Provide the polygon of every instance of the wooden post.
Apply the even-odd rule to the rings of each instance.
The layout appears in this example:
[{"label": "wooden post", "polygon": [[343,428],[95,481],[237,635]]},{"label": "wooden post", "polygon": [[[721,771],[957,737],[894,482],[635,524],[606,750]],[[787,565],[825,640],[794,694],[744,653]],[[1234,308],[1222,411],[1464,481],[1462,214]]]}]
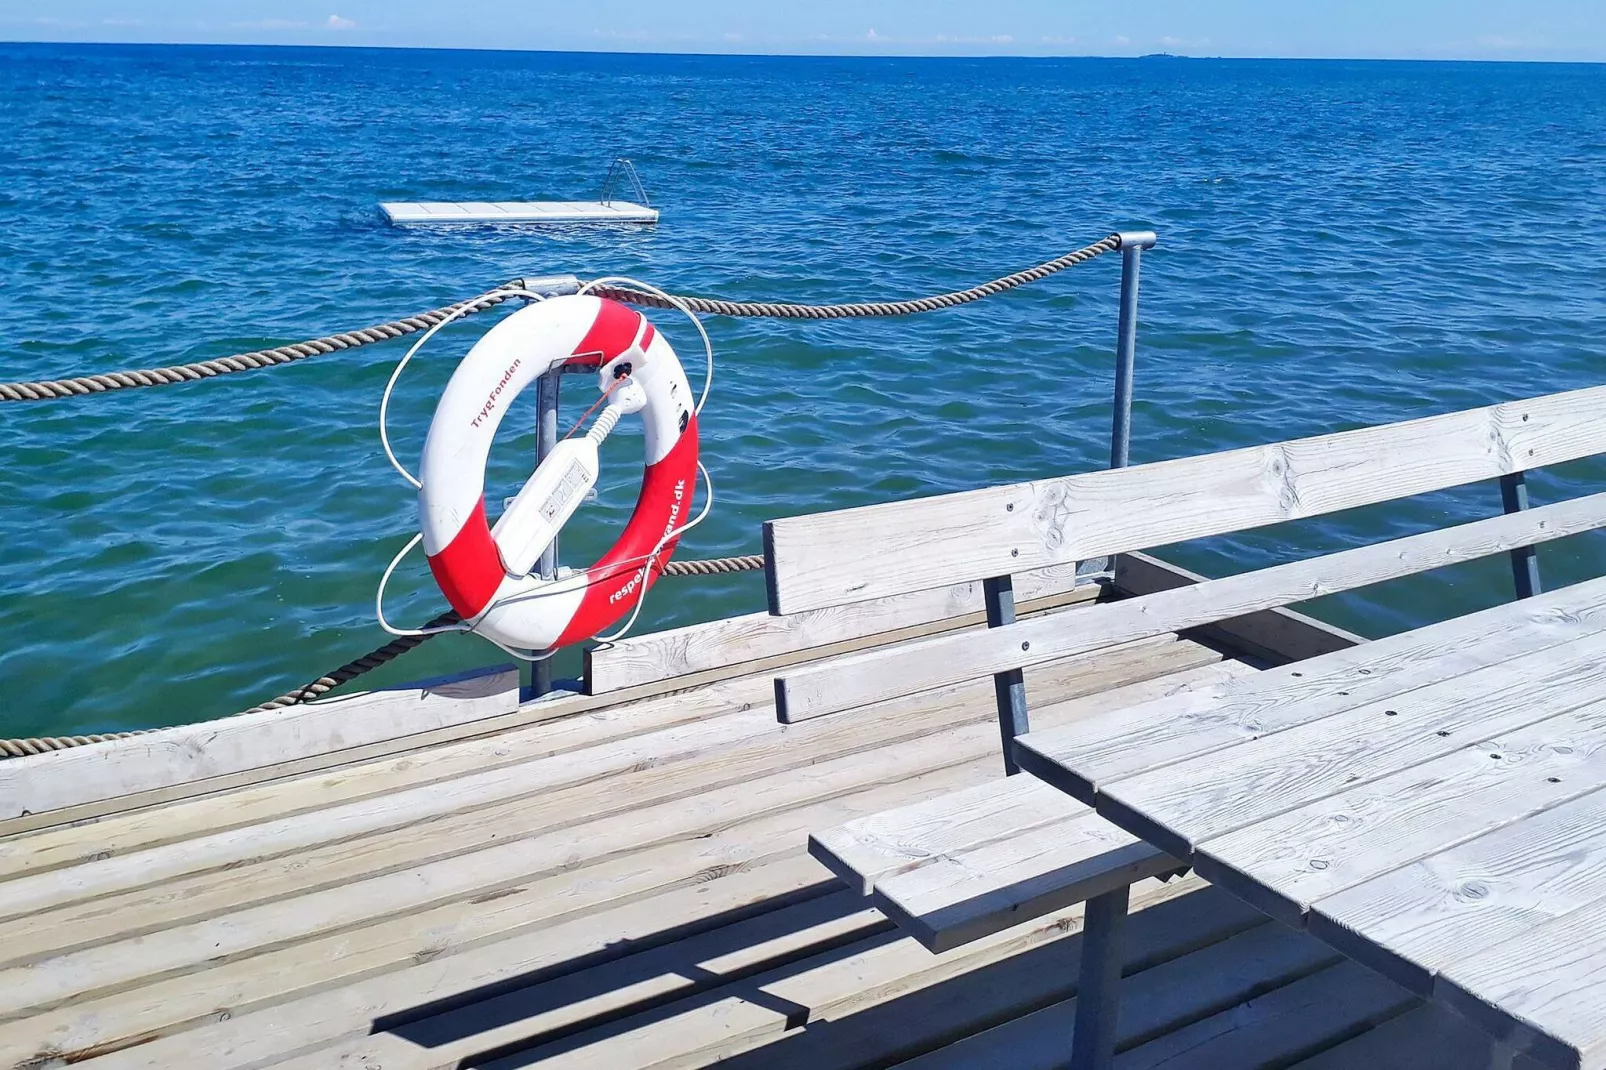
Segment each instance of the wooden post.
[{"label": "wooden post", "polygon": [[[1019,772],[1013,749],[1013,739],[1030,731],[1023,672],[1020,668],[994,674],[994,681],[1005,771],[1011,777]],[[1006,575],[983,580],[983,589],[988,629],[1015,623],[1016,618],[1012,576]]]}]

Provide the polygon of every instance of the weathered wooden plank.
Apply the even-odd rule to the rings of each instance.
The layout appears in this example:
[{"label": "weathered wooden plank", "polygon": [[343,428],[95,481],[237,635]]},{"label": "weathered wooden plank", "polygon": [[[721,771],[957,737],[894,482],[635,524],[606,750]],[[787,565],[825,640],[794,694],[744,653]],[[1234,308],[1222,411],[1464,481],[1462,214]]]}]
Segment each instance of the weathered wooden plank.
[{"label": "weathered wooden plank", "polygon": [[[897,1064],[900,1070],[1064,1070],[1081,971],[1079,937],[1022,954],[939,985],[899,994],[898,999],[815,1023],[720,1065],[722,1070],[853,1070]],[[1275,930],[1225,896],[1219,900],[1200,891],[1133,914],[1127,919],[1126,994],[1117,1041],[1123,1048],[1178,1027],[1314,968],[1306,960],[1312,953],[1339,958],[1318,942]],[[1229,919],[1213,916],[1218,902],[1230,911]],[[1032,1026],[1008,1036],[1023,1021]],[[1037,1006],[1045,1010],[1019,1017]]]},{"label": "weathered wooden plank", "polygon": [[[1277,925],[1262,924],[1217,943],[1129,975],[1123,980],[1117,1051],[1124,1051],[1263,995],[1340,962],[1342,957],[1321,943]],[[1064,1070],[1078,1002],[1073,998],[1054,1003],[900,1065],[898,1070]]]},{"label": "weathered wooden plank", "polygon": [[[812,734],[810,738],[767,738],[628,769],[493,806],[474,807],[355,839],[340,839],[261,861],[247,855],[225,867],[120,893],[110,892],[30,914],[30,925],[0,946],[0,963],[14,963],[237,911],[249,905],[341,887],[362,878],[428,863],[438,865],[508,841],[555,832],[582,814],[594,831],[602,819],[626,814],[619,828],[627,838],[614,848],[646,845],[628,837],[640,832],[627,817],[651,806],[695,797],[697,805],[674,803],[686,819],[719,822],[718,804],[728,806],[728,820],[740,820],[786,796],[772,790],[776,777],[790,777],[797,788],[805,788],[821,773],[829,785],[830,761],[878,746],[892,748],[879,759],[886,768],[905,768],[926,734],[937,734],[943,745],[924,751],[929,767],[987,756],[996,745],[985,732],[985,694],[977,693],[971,731],[959,739],[946,731],[968,719],[947,702],[903,710],[905,717],[884,718],[880,734]],[[584,768],[583,752],[556,758],[558,766]],[[313,816],[302,831],[310,838],[325,833]],[[598,832],[591,844],[599,848],[611,841]],[[752,716],[775,729],[774,722],[756,711]],[[808,769],[816,776],[802,777],[798,769]]]},{"label": "weathered wooden plank", "polygon": [[[861,819],[839,828],[817,832],[810,837],[809,852],[860,893],[869,895],[878,879],[921,866],[949,854],[1007,838],[1090,810],[1034,777],[1002,777],[963,792]],[[1240,662],[1223,662],[1058,703],[1047,703],[1037,711],[1040,724],[1064,723],[1159,696],[1174,695],[1255,671]]]},{"label": "weathered wooden plank", "polygon": [[1345,791],[1199,844],[1192,859],[1200,874],[1290,925],[1301,925],[1310,903],[1410,862],[1487,833],[1555,805],[1606,786],[1606,703],[1597,703],[1518,729],[1481,739],[1459,751]]},{"label": "weathered wooden plank", "polygon": [[606,709],[585,712],[477,738],[441,744],[427,749],[427,756],[411,752],[235,789],[226,794],[194,798],[76,825],[0,839],[0,879],[105,858],[209,833],[322,809],[359,799],[599,745],[616,739],[737,712],[771,696],[768,681],[744,691],[731,682],[680,695],[650,699]]},{"label": "weathered wooden plank", "polygon": [[1395,1017],[1354,1038],[1294,1066],[1291,1070],[1540,1070],[1539,1064],[1520,1054],[1506,1064],[1509,1053],[1497,1050],[1494,1040],[1460,1016],[1439,1005],[1428,1003]]},{"label": "weathered wooden plank", "polygon": [[[769,679],[744,674],[747,667],[724,665],[673,678],[635,685],[601,695],[557,694],[515,707],[513,711],[423,731],[406,731],[361,745],[314,753],[262,767],[118,795],[24,817],[0,818],[0,838],[97,819],[101,817],[211,795],[267,781],[279,780],[464,740],[484,739],[503,732],[535,727],[585,714],[616,715],[629,704],[633,715],[646,716],[654,700],[671,699],[678,703],[706,705],[710,711],[757,701],[769,702],[772,691]],[[1079,591],[1065,602],[1072,605],[1085,595]],[[1045,577],[1060,570],[1040,570]]]},{"label": "weathered wooden plank", "polygon": [[24,817],[113,797],[265,767],[312,753],[336,751],[398,734],[464,724],[516,709],[518,702],[518,672],[510,667],[497,667],[403,688],[371,692],[296,707],[289,711],[272,711],[165,729],[143,735],[29,757],[0,761],[0,817]]},{"label": "weathered wooden plank", "polygon": [[[148,1070],[189,1065],[225,1068],[262,1065],[289,1053],[371,1033],[377,1022],[416,1017],[421,1007],[467,998],[517,977],[571,976],[574,971],[659,947],[679,936],[688,937],[841,891],[810,858],[796,856],[709,874],[707,880],[522,931],[508,930],[496,939],[473,945],[470,934],[448,928],[437,930],[471,942],[461,948],[430,944],[428,930],[412,934],[411,945],[421,952],[437,948],[388,971],[377,970],[322,991],[324,946],[298,945],[210,972],[205,987],[188,978],[169,978],[123,994],[93,1000],[0,1027],[0,1053],[25,1065],[62,1059],[82,1061],[91,1050],[116,1051],[96,1067],[140,1067]],[[305,971],[312,964],[311,992],[282,1003],[262,1005],[243,982],[261,971]]]},{"label": "weathered wooden plank", "polygon": [[1606,495],[1602,494],[1287,564],[1091,608],[1078,613],[1052,615],[980,632],[918,640],[893,649],[850,655],[826,665],[787,670],[776,678],[776,703],[784,718],[799,721],[961,679],[985,676],[1126,641],[1192,628],[1282,605],[1347,590],[1592,529],[1606,524]]},{"label": "weathered wooden plank", "polygon": [[48,871],[0,882],[0,918],[35,912],[71,902],[142,887],[179,876],[219,869],[246,859],[268,859],[318,844],[344,841],[366,834],[408,826],[494,803],[519,800],[648,765],[664,765],[745,741],[775,738],[768,718],[757,710],[618,739],[575,755],[562,755],[490,770],[173,843],[68,868]]},{"label": "weathered wooden plank", "polygon": [[[943,791],[978,783],[995,765],[996,737],[989,715],[961,729],[924,737],[917,724],[908,743],[812,765],[807,776],[734,777],[729,787],[697,797],[695,806],[675,799],[544,835],[390,874],[369,860],[357,869],[387,874],[364,881],[341,881],[324,891],[228,912],[214,919],[57,956],[7,974],[27,979],[21,987],[0,983],[4,999],[49,1000],[53,986],[88,984],[92,990],[132,983],[136,975],[221,959],[224,965],[168,982],[143,980],[137,993],[73,999],[58,1012],[70,1015],[74,1049],[162,1029],[226,998],[236,1014],[317,984],[409,961],[419,950],[418,931],[454,934],[445,947],[490,939],[495,932],[536,924],[544,915],[536,903],[545,894],[569,910],[586,909],[576,890],[606,899],[638,893],[642,882],[692,880],[706,870],[752,862],[750,841],[766,852],[795,851],[810,829],[923,798],[937,774],[920,772],[956,760],[964,780],[947,780]],[[741,838],[755,816],[888,779],[880,805],[857,811],[832,802],[756,822],[751,841]],[[249,901],[267,881],[249,865],[220,873],[215,895]],[[309,854],[292,856],[273,867],[288,882],[300,874],[317,881],[342,862],[333,851],[325,862]],[[290,956],[281,967],[262,961],[263,949],[299,939],[330,950]],[[581,883],[560,869],[579,858],[622,857],[620,864],[604,863]],[[316,936],[321,931],[365,921],[363,935]],[[175,901],[183,911],[185,896],[164,896],[159,885],[148,909]],[[576,800],[558,800],[553,805],[574,813]],[[441,940],[428,940],[430,954],[440,954]],[[736,831],[707,835],[737,822]],[[121,924],[141,925],[137,915]],[[427,824],[418,835],[436,834]]]},{"label": "weathered wooden plank", "polygon": [[1496,661],[1555,647],[1606,628],[1606,581],[1593,581],[1512,605],[1501,606],[1322,657],[1319,661],[1275,669],[1182,695],[1082,720],[1063,728],[1034,731],[1016,741],[1017,759],[1031,772],[1087,803],[1104,784],[1221,750],[1268,732],[1277,731],[1466,674]]},{"label": "weathered wooden plank", "polygon": [[1003,930],[1017,924],[1125,887],[1141,880],[1176,871],[1178,862],[1092,812],[1084,812],[1006,839],[948,853],[926,865],[878,879],[871,900],[930,951],[940,953]]},{"label": "weathered wooden plank", "polygon": [[[0,996],[7,1008],[46,999],[47,1007],[0,1013],[0,1056],[20,1060],[36,1053],[44,1037],[65,1051],[110,1046],[176,1033],[171,1044],[141,1043],[107,1062],[114,1067],[235,1066],[235,1052],[259,1048],[271,1053],[372,1028],[372,1019],[351,1020],[329,990],[337,985],[425,963],[450,973],[449,958],[574,918],[594,918],[603,910],[794,857],[809,829],[977,783],[989,773],[986,762],[974,761],[909,777],[859,788],[806,805],[667,840],[652,831],[687,807],[675,804],[580,826],[537,842],[558,864],[537,864],[511,881],[501,880],[478,858],[457,861],[459,885],[479,883],[481,890],[449,900],[439,898],[440,879],[453,880],[454,874],[399,872],[384,889],[371,881],[353,883],[348,904],[331,894],[315,894],[236,913],[202,929],[177,929],[80,954],[48,959],[38,971],[10,970]],[[255,1030],[196,1031],[225,1007],[233,1018],[318,993],[331,1017],[302,1014],[294,1031],[261,1035]],[[397,1010],[452,994],[413,980]],[[331,907],[346,911],[346,927],[331,926]],[[65,986],[82,990],[68,999],[50,999]],[[376,895],[406,889],[403,902]],[[264,925],[277,918],[284,924],[271,933]],[[810,859],[806,862],[823,880],[826,872]],[[364,896],[373,920],[364,923]],[[631,843],[658,843],[631,851]]]},{"label": "weathered wooden plank", "polygon": [[[910,939],[891,940],[850,955],[829,954],[728,987],[707,1002],[669,1015],[648,1015],[483,1064],[483,1070],[503,1070],[538,1065],[545,1070],[610,1070],[639,1066],[707,1066],[749,1052],[806,1022],[817,1029],[841,1015],[857,1015],[888,999],[948,981],[1051,942],[1057,942],[1078,928],[1082,910],[1078,907],[936,957]],[[1170,886],[1151,881],[1134,889],[1134,911],[1140,911],[1200,888],[1194,881],[1179,881]],[[765,1056],[754,1053],[759,1065],[772,1065]]]},{"label": "weathered wooden plank", "polygon": [[[66,930],[74,945],[138,924],[153,926],[202,915],[217,902],[234,905],[286,891],[333,885],[366,873],[455,855],[560,821],[565,810],[599,817],[664,799],[709,790],[851,752],[915,738],[963,723],[984,724],[991,719],[991,688],[985,680],[901,700],[888,714],[826,731],[791,729],[776,724],[767,709],[758,708],[606,742],[598,746],[403,790],[0,883],[0,914],[33,912],[31,929],[0,953],[5,960],[32,943],[49,947],[55,930]],[[1137,645],[1095,665],[1070,661],[1034,675],[1033,684],[1047,694],[1063,695],[1194,666],[1219,656],[1190,643]],[[975,742],[975,756],[997,751],[996,739]],[[176,885],[170,882],[186,874],[201,874]],[[1044,724],[1063,723],[1047,713]]]},{"label": "weathered wooden plank", "polygon": [[[594,695],[710,670],[739,666],[750,672],[768,671],[801,661],[983,624],[985,620],[980,581],[966,583],[840,607],[830,607],[782,617],[764,613],[744,615],[628,638],[589,650],[586,655],[587,692]],[[1021,613],[1093,601],[1101,589],[1088,581],[1078,585],[1074,563],[1021,574],[1014,579]]]},{"label": "weathered wooden plank", "polygon": [[888,938],[893,925],[845,890],[731,924],[463,1006],[398,1023],[365,1036],[274,1065],[281,1070],[337,1070],[342,1067],[455,1067],[503,1046],[583,1028],[660,1006],[825,952]]},{"label": "weathered wooden plank", "polygon": [[1498,943],[1518,937],[1546,921],[1596,901],[1606,886],[1606,845],[1600,841],[1600,829],[1606,826],[1606,792],[1597,791],[1314,902],[1307,921],[1310,931],[1347,954],[1420,993],[1431,994],[1436,972]]},{"label": "weathered wooden plank", "polygon": [[811,833],[808,852],[844,881],[857,894],[869,896],[879,882],[898,873],[928,865],[950,853],[1059,823],[1074,815],[1092,813],[1091,809],[1033,777],[1003,777],[953,795],[867,817],[837,828]]},{"label": "weathered wooden plank", "polygon": [[1282,1066],[1363,1032],[1418,1005],[1418,1000],[1403,989],[1353,963],[1343,962],[1123,1053],[1116,1059],[1116,1070],[1249,1070]]},{"label": "weathered wooden plank", "polygon": [[1592,388],[1411,421],[1178,460],[768,522],[764,530],[772,613],[787,614],[1180,542],[1401,498],[1583,457],[1606,450],[1606,388]]},{"label": "weathered wooden plank", "polygon": [[39,815],[0,820],[0,837],[13,837],[191,799],[215,798],[244,787],[308,775],[460,741],[481,739],[587,714],[614,715],[626,710],[653,709],[659,702],[680,702],[713,710],[725,710],[771,699],[773,687],[766,677],[759,688],[751,675],[728,678],[687,680],[646,685],[599,697],[563,691],[518,706],[512,711],[464,724],[384,738],[368,744],[293,759],[272,765],[76,805]]},{"label": "weathered wooden plank", "polygon": [[[1350,648],[1365,642],[1363,637],[1288,609],[1277,608],[1221,621],[1198,630],[1201,637],[1224,645],[1238,654],[1255,657],[1274,665],[1303,660]],[[1140,596],[1205,582],[1207,577],[1157,559],[1148,554],[1133,552],[1116,557],[1114,585],[1120,593],[1129,596]]]},{"label": "weathered wooden plank", "polygon": [[[1550,1066],[1573,1070],[1599,1070],[1606,1062],[1606,905],[1604,897],[1442,969],[1435,983],[1435,996],[1500,1040]],[[1597,838],[1606,844],[1606,834]]]},{"label": "weathered wooden plank", "polygon": [[[811,1007],[808,1027],[771,1037],[720,1064],[732,1070],[829,1070],[888,1065],[898,1057],[970,1023],[986,1023],[1012,1006],[1027,1005],[1075,979],[1076,938],[1047,941],[939,983],[925,984],[922,972],[911,974],[904,985],[881,985],[896,998],[883,998],[871,993],[841,1003],[842,1010]],[[282,1066],[279,1070],[342,1070],[380,1063],[388,1070],[424,1070],[482,1063],[497,1051],[532,1047],[546,1038],[545,1013],[539,1002],[512,995],[496,1003],[507,1010],[496,1020],[483,1005],[445,1013],[400,1031],[401,1038],[363,1037],[335,1048],[319,1050]],[[1138,915],[1135,958],[1140,962],[1186,952],[1196,940],[1218,939],[1229,930],[1216,918],[1202,925],[1183,896],[1154,906]],[[839,974],[851,986],[851,965],[861,954],[880,968],[878,949],[862,943],[837,949],[832,956],[848,968]],[[932,958],[906,954],[899,957],[917,970],[930,966]],[[427,1051],[406,1038],[428,1041]],[[692,1065],[707,1060],[694,1054]],[[691,971],[683,958],[682,973]],[[727,959],[709,965],[718,969]]]},{"label": "weathered wooden plank", "polygon": [[1102,785],[1097,800],[1097,811],[1179,858],[1189,859],[1199,843],[1287,811],[1576,708],[1606,700],[1606,675],[1598,670],[1606,651],[1606,634],[1599,634],[1489,667],[1404,696],[1396,696],[1257,738],[1203,757]]},{"label": "weathered wooden plank", "polygon": [[[985,724],[941,733],[902,748],[857,753],[814,766],[808,779],[787,773],[698,795],[695,806],[677,800],[504,843],[285,899],[272,900],[135,937],[115,940],[0,969],[0,1018],[169,971],[199,969],[216,960],[249,955],[269,947],[452,903],[459,903],[561,871],[577,859],[680,842],[682,855],[693,859],[708,849],[704,834],[749,815],[775,813],[832,815],[840,811],[820,801],[941,766],[944,745],[974,754],[988,728]],[[830,823],[829,817],[801,827],[792,843],[770,845],[769,850],[798,849],[811,828]],[[843,820],[861,816],[861,811],[847,807]]]}]

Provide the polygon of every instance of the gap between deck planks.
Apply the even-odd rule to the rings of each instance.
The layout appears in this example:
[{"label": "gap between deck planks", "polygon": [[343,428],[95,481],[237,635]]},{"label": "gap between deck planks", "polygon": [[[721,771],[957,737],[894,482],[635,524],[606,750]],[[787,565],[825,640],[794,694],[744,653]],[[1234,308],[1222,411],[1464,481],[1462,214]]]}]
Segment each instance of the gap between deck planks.
[{"label": "gap between deck planks", "polygon": [[[183,1019],[186,1013],[184,1004],[190,1003],[193,1009],[188,1012],[192,1017],[186,1020],[193,1022],[202,1020],[205,1014],[204,1005],[215,1005],[223,993],[211,991],[207,978],[221,982],[221,977],[214,976],[220,972],[235,976],[238,980],[219,986],[226,992],[230,984],[237,986],[251,981],[256,968],[270,973],[276,968],[282,973],[295,959],[296,946],[292,945],[281,952],[269,952],[270,959],[284,959],[285,967],[275,968],[265,961],[253,963],[252,958],[255,954],[195,975],[196,981],[184,976],[178,976],[141,988],[136,977],[130,976],[127,967],[118,967],[116,955],[91,956],[85,963],[105,961],[108,968],[113,971],[122,970],[125,980],[111,986],[127,990],[118,992],[107,992],[88,1001],[77,1001],[58,1012],[48,1012],[44,1017],[58,1021],[53,1033],[61,1035],[57,1050],[80,1050],[89,1044],[106,1042],[110,1038],[93,1034],[104,1032],[108,1027],[114,1032],[124,1030],[123,1036],[140,1029],[160,1028],[160,1021],[169,1020],[174,1016]],[[517,889],[494,907],[489,902],[466,910],[463,905],[442,907],[446,914],[455,918],[454,925],[461,925],[464,920],[484,921],[486,927],[480,929],[485,935],[478,937],[469,937],[468,947],[487,939],[500,926],[527,927],[531,922],[532,915],[522,889]],[[977,719],[984,729],[977,734],[978,754],[996,749],[996,728],[991,726],[990,708]],[[253,997],[246,988],[234,992],[238,999],[224,1001],[236,1006],[236,1010],[241,1012],[251,1005],[263,1005],[264,1000],[271,1002],[285,997],[272,997],[265,990]],[[387,926],[396,930],[395,939],[407,940],[406,933],[427,921],[427,917],[409,918],[404,912],[393,923],[381,923],[380,928]],[[1162,649],[1176,649],[1189,652],[1197,664],[1203,661],[1214,661],[1217,656],[1203,649],[1173,642]],[[796,837],[785,845],[792,851],[800,850],[803,837],[809,829],[809,824],[788,824],[783,814],[778,820],[795,831],[789,834]],[[751,791],[745,794],[733,784],[731,805],[742,807],[736,812],[745,812],[751,808]],[[620,818],[611,821],[623,831],[628,831],[631,824],[637,821],[635,815],[622,814]],[[619,857],[620,863],[627,867],[619,872],[637,872],[641,863],[627,855]],[[249,888],[253,885],[248,872],[236,872],[235,888]],[[975,775],[985,776],[991,760],[981,757],[973,763],[976,770]],[[581,830],[570,836],[576,845],[590,843],[590,838]],[[559,887],[573,883],[572,876],[547,882],[556,891]],[[310,985],[334,983],[334,976],[320,983],[315,977],[302,977],[298,979]],[[109,979],[95,969],[85,976],[93,976],[97,985]],[[909,784],[906,789],[899,788],[907,794],[917,794],[919,785]],[[814,827],[828,823],[828,818],[821,817],[810,820]],[[748,859],[740,865],[752,864],[753,856],[748,852],[734,857]],[[394,963],[408,957],[408,953],[404,952],[389,960]],[[349,944],[351,937],[341,937],[337,934],[330,938]],[[81,1029],[87,1023],[93,1032],[86,1036]],[[293,920],[296,910],[287,910],[286,917]],[[683,850],[670,844],[661,850]],[[730,861],[720,862],[714,861],[714,865],[729,865]],[[172,938],[166,934],[156,934],[168,939],[170,944]],[[115,1009],[116,1005],[124,1008],[120,1015]],[[484,919],[487,912],[493,914],[490,920]],[[886,769],[879,769],[876,773],[884,775]],[[771,835],[779,835],[777,825]],[[279,984],[289,979],[279,976]],[[182,959],[168,961],[182,963]],[[802,821],[794,815],[793,821]],[[356,932],[368,932],[367,928]],[[198,991],[204,987],[209,991]]]}]

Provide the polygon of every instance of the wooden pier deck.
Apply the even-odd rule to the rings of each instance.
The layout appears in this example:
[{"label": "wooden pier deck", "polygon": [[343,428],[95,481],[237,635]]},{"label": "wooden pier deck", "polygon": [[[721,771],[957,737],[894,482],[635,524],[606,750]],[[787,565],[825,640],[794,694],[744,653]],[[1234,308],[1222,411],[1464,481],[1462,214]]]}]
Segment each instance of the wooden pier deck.
[{"label": "wooden pier deck", "polygon": [[[820,627],[807,652],[784,654],[758,617],[716,623],[620,650],[592,665],[594,685],[612,672],[618,691],[520,706],[507,671],[448,685],[352,698],[0,764],[0,1068],[407,1070],[540,1067],[918,1068],[1057,1067],[1066,1062],[1080,951],[1080,905],[938,956],[928,953],[805,853],[809,832],[1001,775],[992,681],[961,684],[883,704],[874,717],[839,716],[782,726],[772,706],[773,666],[907,638],[915,629]],[[1487,1065],[1487,1042],[1461,1022],[1192,877],[1135,887],[1118,1067],[1460,1068]],[[1041,728],[1350,643],[1352,638],[1279,610],[1188,637],[1165,635],[1029,669],[1033,725]],[[1121,579],[1128,595],[1191,582],[1182,572],[1133,557]],[[1076,614],[1098,588],[1063,587],[1034,608]],[[721,670],[698,667],[740,636],[757,660]],[[961,603],[922,629],[975,626],[974,606]]]}]

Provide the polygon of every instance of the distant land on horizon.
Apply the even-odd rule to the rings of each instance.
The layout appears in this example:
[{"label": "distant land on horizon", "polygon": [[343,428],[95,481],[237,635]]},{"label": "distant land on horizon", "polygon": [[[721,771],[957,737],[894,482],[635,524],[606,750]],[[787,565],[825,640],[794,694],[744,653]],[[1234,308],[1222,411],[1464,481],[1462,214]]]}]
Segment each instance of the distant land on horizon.
[{"label": "distant land on horizon", "polygon": [[1037,54],[992,53],[974,54],[893,52],[879,53],[856,52],[850,53],[788,51],[747,52],[612,48],[608,49],[489,47],[442,45],[341,44],[310,42],[250,42],[17,40],[0,38],[0,46],[39,48],[55,47],[315,50],[353,52],[449,52],[458,53],[578,55],[742,59],[893,60],[937,60],[971,62],[978,60],[1049,62],[1065,60],[1150,61],[1211,61],[1229,63],[1279,62],[1294,63],[1360,63],[1606,66],[1606,60],[1512,58],[1394,57],[1342,56],[1313,57],[1269,55],[1259,56],[1238,56],[1160,52],[1131,55],[1091,53]]}]

